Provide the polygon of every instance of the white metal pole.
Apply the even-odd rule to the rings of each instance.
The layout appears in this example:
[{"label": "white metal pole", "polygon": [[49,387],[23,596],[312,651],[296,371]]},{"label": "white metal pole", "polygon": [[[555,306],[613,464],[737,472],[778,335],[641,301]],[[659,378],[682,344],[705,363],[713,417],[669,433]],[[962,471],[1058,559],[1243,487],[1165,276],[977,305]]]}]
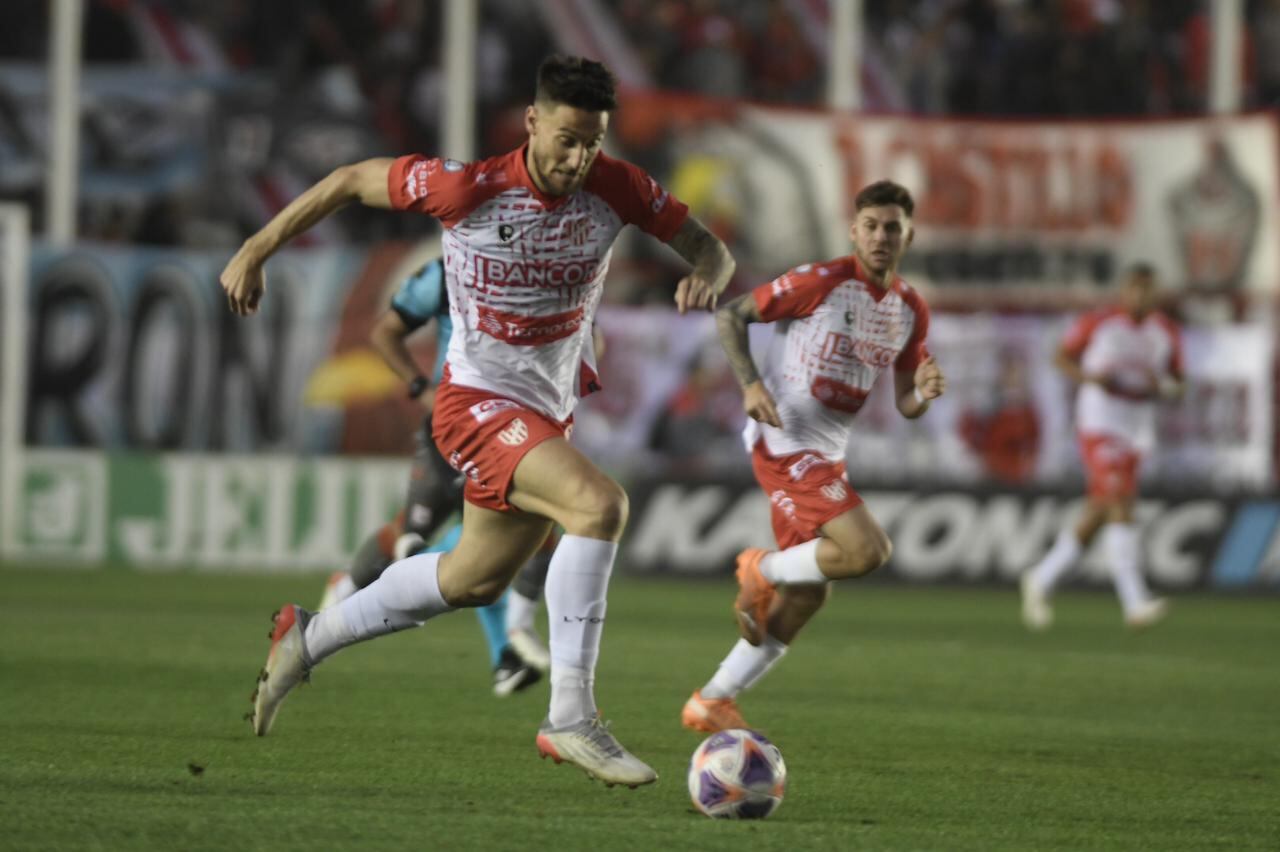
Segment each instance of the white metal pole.
[{"label": "white metal pole", "polygon": [[51,143],[47,160],[47,171],[45,183],[46,237],[55,245],[64,246],[75,240],[78,178],[79,90],[82,46],[83,0],[54,0],[50,41],[49,78],[50,83]]},{"label": "white metal pole", "polygon": [[441,118],[443,155],[462,161],[475,159],[475,119],[477,12],[478,3],[473,0],[447,0],[444,12],[444,93]]},{"label": "white metal pole", "polygon": [[845,111],[859,111],[862,107],[861,73],[863,28],[863,0],[829,0],[830,44],[828,68],[828,104],[831,109]]},{"label": "white metal pole", "polygon": [[1242,108],[1242,54],[1244,34],[1243,27],[1243,0],[1212,0],[1209,4],[1211,12],[1211,47],[1209,77],[1208,110],[1214,114],[1225,114],[1237,112]]},{"label": "white metal pole", "polygon": [[0,484],[0,556],[12,556],[16,548],[21,478],[23,469],[27,363],[28,277],[29,214],[26,205],[3,203],[0,207],[0,315],[3,335],[0,353]]}]

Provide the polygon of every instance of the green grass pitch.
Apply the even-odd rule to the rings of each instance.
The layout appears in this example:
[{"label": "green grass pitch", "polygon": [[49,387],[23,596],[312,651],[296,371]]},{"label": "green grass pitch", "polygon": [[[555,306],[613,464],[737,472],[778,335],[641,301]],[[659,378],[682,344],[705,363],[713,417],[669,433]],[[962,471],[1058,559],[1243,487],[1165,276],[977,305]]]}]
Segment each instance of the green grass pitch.
[{"label": "green grass pitch", "polygon": [[744,714],[778,743],[789,765],[788,797],[773,818],[761,823],[717,823],[692,812],[685,786],[685,765],[699,738],[678,726],[679,707],[732,644],[731,583],[615,579],[598,678],[598,698],[620,739],[662,774],[654,788],[606,790],[572,768],[537,759],[532,737],[545,711],[545,684],[501,702],[492,697],[479,625],[470,613],[453,614],[424,627],[346,650],[329,661],[285,704],[271,737],[257,740],[242,717],[267,645],[270,612],[285,599],[314,604],[320,577],[0,570],[0,848],[161,850],[506,849],[919,849],[1009,849],[1280,849],[1280,600],[1181,597],[1167,623],[1141,636],[1123,631],[1111,596],[1069,592],[1058,599],[1059,627],[1047,635],[1028,636],[1018,623],[1011,589],[912,588],[846,583],[772,676],[743,700]]}]

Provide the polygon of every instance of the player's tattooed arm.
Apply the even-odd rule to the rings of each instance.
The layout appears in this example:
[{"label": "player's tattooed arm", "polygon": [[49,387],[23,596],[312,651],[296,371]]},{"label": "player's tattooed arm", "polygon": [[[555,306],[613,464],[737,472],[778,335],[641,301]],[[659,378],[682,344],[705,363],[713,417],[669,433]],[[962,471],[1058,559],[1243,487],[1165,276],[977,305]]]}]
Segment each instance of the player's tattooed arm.
[{"label": "player's tattooed arm", "polygon": [[734,373],[743,388],[744,398],[744,409],[749,416],[758,421],[782,428],[782,423],[774,400],[762,381],[750,352],[748,328],[749,324],[762,321],[756,301],[750,292],[734,299],[716,311],[717,332],[723,349]]},{"label": "player's tattooed arm", "polygon": [[265,226],[246,241],[232,258],[220,276],[220,283],[226,293],[232,311],[241,315],[255,313],[265,291],[265,280],[262,265],[284,244],[349,203],[357,200],[368,206],[390,208],[391,204],[387,182],[393,159],[378,158],[337,168],[290,203]]},{"label": "player's tattooed arm", "polygon": [[678,309],[682,314],[691,309],[715,310],[717,298],[728,285],[735,270],[736,264],[724,243],[691,215],[667,244],[693,267],[690,273],[679,282],[675,297]]},{"label": "player's tattooed arm", "polygon": [[761,321],[758,307],[752,294],[747,293],[732,300],[718,309],[715,315],[719,340],[733,371],[743,388],[761,379],[750,352],[749,345],[748,324]]}]

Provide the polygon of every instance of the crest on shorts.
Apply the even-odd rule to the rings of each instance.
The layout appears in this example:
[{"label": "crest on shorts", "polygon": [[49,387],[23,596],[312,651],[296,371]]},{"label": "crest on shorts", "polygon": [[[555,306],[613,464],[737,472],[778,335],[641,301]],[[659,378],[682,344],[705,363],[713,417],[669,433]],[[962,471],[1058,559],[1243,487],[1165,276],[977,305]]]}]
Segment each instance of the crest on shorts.
[{"label": "crest on shorts", "polygon": [[517,446],[523,443],[528,437],[528,428],[522,419],[517,417],[512,420],[508,426],[497,435],[501,442],[509,446]]},{"label": "crest on shorts", "polygon": [[832,502],[840,502],[847,498],[848,494],[848,489],[844,482],[840,479],[836,479],[824,485],[819,489],[822,495],[828,500]]}]

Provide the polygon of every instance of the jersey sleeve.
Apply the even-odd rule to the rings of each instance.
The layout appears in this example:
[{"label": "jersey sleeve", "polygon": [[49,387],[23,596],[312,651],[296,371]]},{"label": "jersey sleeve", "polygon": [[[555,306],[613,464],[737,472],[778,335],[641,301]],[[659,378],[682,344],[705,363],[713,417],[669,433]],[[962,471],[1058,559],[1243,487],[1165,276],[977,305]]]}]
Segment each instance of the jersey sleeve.
[{"label": "jersey sleeve", "polygon": [[768,283],[757,287],[751,292],[763,322],[771,322],[788,318],[801,318],[810,316],[840,282],[839,276],[816,276],[805,266],[790,271]]},{"label": "jersey sleeve", "polygon": [[1062,341],[1062,349],[1070,357],[1078,360],[1083,354],[1104,316],[1102,312],[1093,312],[1084,315],[1077,319],[1069,328]]},{"label": "jersey sleeve", "polygon": [[895,362],[895,369],[901,371],[913,371],[930,356],[927,346],[927,339],[930,322],[930,313],[926,302],[915,290],[911,289],[904,294],[904,300],[914,313],[914,320],[912,329],[907,341]]},{"label": "jersey sleeve", "polygon": [[688,207],[673,196],[643,169],[630,163],[600,155],[586,188],[604,199],[624,223],[634,225],[662,242],[672,239],[688,217]]},{"label": "jersey sleeve", "polygon": [[430,262],[406,279],[392,298],[391,307],[398,314],[409,329],[416,329],[442,313],[447,304],[444,287],[443,262],[437,259]]},{"label": "jersey sleeve", "polygon": [[445,227],[449,227],[464,218],[472,210],[501,188],[497,186],[488,187],[488,192],[483,191],[476,181],[476,175],[483,162],[464,163],[440,158],[429,158],[420,154],[402,156],[394,161],[388,173],[388,188],[393,209],[423,213],[439,219]]}]

